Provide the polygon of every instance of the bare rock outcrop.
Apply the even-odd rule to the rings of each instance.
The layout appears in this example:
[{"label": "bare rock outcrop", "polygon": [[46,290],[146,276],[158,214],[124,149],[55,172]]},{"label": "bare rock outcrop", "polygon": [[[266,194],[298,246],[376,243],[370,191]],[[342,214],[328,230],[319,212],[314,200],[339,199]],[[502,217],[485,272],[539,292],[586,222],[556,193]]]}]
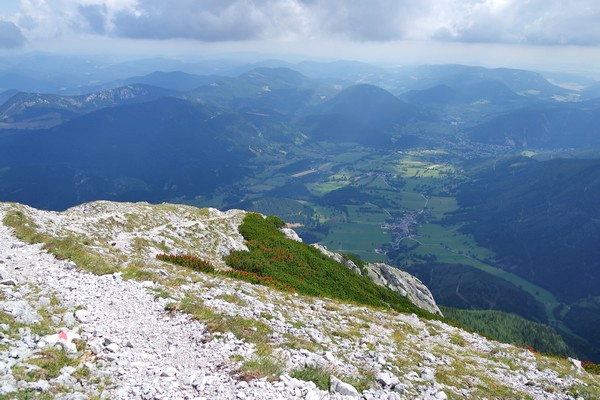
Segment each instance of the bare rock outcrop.
[{"label": "bare rock outcrop", "polygon": [[425,310],[435,314],[442,315],[429,289],[417,278],[406,272],[383,263],[370,263],[365,265],[365,270],[363,271],[352,261],[347,259],[343,255],[331,251],[319,244],[313,244],[313,246],[330,258],[341,263],[358,274],[366,275],[372,279],[376,284],[380,285],[407,297],[412,303]]},{"label": "bare rock outcrop", "polygon": [[417,278],[406,272],[383,263],[371,263],[366,265],[369,277],[377,284],[388,288],[405,296],[414,304],[423,309],[438,315],[442,314],[433,297],[429,289]]}]

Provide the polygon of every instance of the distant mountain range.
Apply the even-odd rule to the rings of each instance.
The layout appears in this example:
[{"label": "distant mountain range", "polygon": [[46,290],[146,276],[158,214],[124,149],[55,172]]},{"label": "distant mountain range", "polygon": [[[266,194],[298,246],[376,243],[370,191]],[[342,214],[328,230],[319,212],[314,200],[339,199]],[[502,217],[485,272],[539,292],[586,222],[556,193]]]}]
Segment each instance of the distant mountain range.
[{"label": "distant mountain range", "polygon": [[516,110],[493,118],[469,130],[469,135],[472,140],[488,143],[508,145],[512,147],[523,148],[531,147],[536,148],[562,148],[600,146],[600,100],[597,99],[583,102],[569,103],[554,103],[538,105]]},{"label": "distant mountain range", "polygon": [[[495,104],[492,111],[481,104],[482,115],[464,127],[472,141],[511,146],[579,147],[600,144],[598,102],[556,102],[553,95],[567,96],[566,89],[551,84],[538,74],[526,71],[459,66],[423,66],[412,71],[412,88],[425,88],[407,92],[400,98],[381,88],[370,84],[339,83],[344,79],[312,78],[286,67],[268,68],[260,65],[235,77],[190,74],[183,72],[156,72],[119,81],[128,85],[75,96],[7,91],[0,109],[1,197],[48,208],[60,208],[97,198],[121,200],[144,199],[161,200],[175,196],[202,193],[243,175],[249,159],[265,152],[282,151],[303,136],[302,142],[352,142],[365,146],[403,149],[406,143],[422,143],[432,138],[432,132],[456,132],[443,127],[459,105],[466,104],[476,109],[482,100]],[[329,76],[337,68],[347,68],[366,77],[380,70],[361,64],[326,64],[322,76]],[[303,63],[303,69],[316,74],[319,64]],[[453,105],[447,109],[438,105]]]},{"label": "distant mountain range", "polygon": [[0,127],[4,129],[35,129],[46,128],[60,124],[73,118],[103,108],[126,104],[146,102],[169,96],[175,93],[169,90],[140,84],[134,84],[127,86],[105,90],[84,95],[72,96],[61,96],[49,94],[29,93],[18,92],[6,100],[0,107]]},{"label": "distant mountain range", "polygon": [[[594,147],[600,147],[600,100],[596,84],[556,86],[536,72],[451,65],[390,69],[350,62],[292,64],[274,60],[248,65],[224,61],[193,64],[160,59],[105,65],[35,56],[27,62],[45,61],[35,79],[24,60],[0,63],[0,153],[0,201],[14,201],[49,210],[61,210],[85,202],[102,199],[121,201],[219,201],[226,206],[268,204],[274,209],[292,208],[299,221],[314,224],[313,238],[330,229],[320,222],[317,211],[342,222],[362,212],[375,233],[388,217],[401,220],[402,210],[388,211],[400,198],[414,196],[415,209],[436,189],[447,204],[458,204],[459,210],[446,217],[496,255],[498,266],[551,292],[562,304],[554,319],[537,297],[512,283],[462,264],[422,262],[414,272],[433,286],[446,302],[459,307],[483,308],[489,299],[490,307],[518,313],[533,320],[557,324],[582,340],[580,348],[593,347],[591,354],[600,359],[597,330],[599,285],[597,210],[599,165],[595,160],[560,160],[543,162],[514,156],[526,150],[541,157],[582,151],[594,158]],[[391,164],[350,173],[362,159],[386,155]],[[435,162],[425,168],[410,156],[427,151]],[[443,186],[432,189],[431,180],[452,176]],[[497,294],[484,300],[480,295],[488,289]],[[406,156],[404,165],[395,165],[398,155]],[[453,291],[458,283],[464,284],[460,296]],[[310,176],[321,176],[322,180],[309,182]],[[390,198],[377,199],[378,193]]]}]

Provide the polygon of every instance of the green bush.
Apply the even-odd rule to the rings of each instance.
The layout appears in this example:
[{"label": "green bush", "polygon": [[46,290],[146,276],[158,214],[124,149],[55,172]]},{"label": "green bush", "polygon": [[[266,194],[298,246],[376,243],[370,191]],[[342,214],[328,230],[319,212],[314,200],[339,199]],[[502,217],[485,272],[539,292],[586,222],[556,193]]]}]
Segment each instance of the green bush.
[{"label": "green bush", "polygon": [[435,318],[432,314],[420,309],[402,295],[377,285],[369,279],[353,272],[343,265],[329,258],[316,249],[303,243],[288,239],[277,229],[285,225],[283,221],[275,216],[265,218],[258,214],[248,214],[239,229],[246,241],[249,251],[234,251],[225,258],[226,263],[239,273],[230,273],[242,279],[278,287],[307,295],[332,298],[369,305],[383,307],[390,307],[398,311],[414,313],[427,318]]},{"label": "green bush", "polygon": [[197,257],[190,255],[179,255],[159,254],[155,257],[160,260],[192,269],[203,272],[214,272],[215,270],[214,266],[208,262]]},{"label": "green bush", "polygon": [[592,362],[587,361],[582,363],[582,367],[588,372],[593,374],[600,375],[600,364],[596,364]]}]

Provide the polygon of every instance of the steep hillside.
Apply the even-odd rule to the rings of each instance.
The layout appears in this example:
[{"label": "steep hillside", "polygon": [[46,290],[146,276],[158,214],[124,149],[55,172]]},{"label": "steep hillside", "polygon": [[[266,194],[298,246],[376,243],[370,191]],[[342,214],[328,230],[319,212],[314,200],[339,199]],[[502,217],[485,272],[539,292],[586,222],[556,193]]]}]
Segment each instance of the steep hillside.
[{"label": "steep hillside", "polygon": [[507,145],[518,148],[576,148],[598,146],[600,142],[600,136],[597,129],[600,124],[600,101],[596,100],[577,103],[563,103],[540,105],[521,109],[507,113],[480,124],[469,130],[468,134],[472,140],[486,143]]},{"label": "steep hillside", "polygon": [[539,162],[524,157],[507,159],[492,163],[486,163],[470,170],[474,180],[461,185],[457,197],[461,206],[447,221],[464,224],[463,231],[474,235],[479,244],[494,250],[497,256],[497,265],[521,276],[551,291],[563,304],[554,310],[554,318],[564,321],[571,332],[579,335],[593,343],[589,350],[595,353],[594,357],[599,357],[600,345],[597,322],[600,317],[600,309],[596,300],[600,294],[600,253],[597,244],[600,239],[600,215],[596,204],[600,194],[600,160],[559,159]]},{"label": "steep hillside", "polygon": [[245,162],[255,154],[249,148],[260,149],[262,131],[252,122],[233,112],[191,103],[176,98],[163,98],[152,102],[103,109],[86,115],[52,129],[29,132],[7,133],[0,134],[0,195],[3,200],[20,202],[47,209],[64,209],[75,204],[98,199],[159,201],[187,194],[208,193],[217,186],[236,180],[245,174]]},{"label": "steep hillside", "polygon": [[[204,397],[208,398],[289,399],[365,399],[509,398],[522,397],[556,399],[596,398],[600,393],[597,380],[579,367],[579,362],[547,357],[519,348],[495,342],[435,320],[420,319],[414,315],[394,312],[384,307],[372,307],[271,289],[211,273],[204,273],[158,261],[155,256],[157,252],[189,253],[219,264],[222,255],[245,247],[238,230],[245,213],[237,211],[222,213],[215,210],[172,205],[124,204],[101,202],[79,206],[62,213],[45,212],[14,204],[0,204],[0,217],[11,224],[22,237],[46,243],[43,248],[25,243],[13,237],[13,230],[0,225],[0,263],[4,330],[6,334],[0,358],[8,367],[2,379],[2,396],[69,398],[73,392],[119,399]],[[76,261],[58,260],[46,253],[44,249]],[[51,356],[55,363],[46,362]]]}]

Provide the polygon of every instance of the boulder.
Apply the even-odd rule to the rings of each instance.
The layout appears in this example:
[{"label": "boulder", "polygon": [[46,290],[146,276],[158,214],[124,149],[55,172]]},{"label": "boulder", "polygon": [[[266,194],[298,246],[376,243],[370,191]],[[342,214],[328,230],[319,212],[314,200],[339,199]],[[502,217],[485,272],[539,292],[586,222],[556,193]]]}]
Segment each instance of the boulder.
[{"label": "boulder", "polygon": [[354,397],[358,398],[359,394],[356,388],[353,387],[353,386],[338,379],[332,375],[330,377],[330,394],[338,394],[343,396]]},{"label": "boulder", "polygon": [[80,335],[74,332],[62,330],[58,334],[54,334],[43,337],[40,341],[41,342],[48,346],[53,346],[56,344],[60,344],[63,348],[69,352],[76,353],[77,351],[76,344],[72,342],[75,339],[81,339]]},{"label": "boulder", "polygon": [[280,230],[284,235],[286,238],[299,242],[303,242],[302,240],[296,232],[292,229],[287,227],[282,227],[284,228],[280,228]]}]

